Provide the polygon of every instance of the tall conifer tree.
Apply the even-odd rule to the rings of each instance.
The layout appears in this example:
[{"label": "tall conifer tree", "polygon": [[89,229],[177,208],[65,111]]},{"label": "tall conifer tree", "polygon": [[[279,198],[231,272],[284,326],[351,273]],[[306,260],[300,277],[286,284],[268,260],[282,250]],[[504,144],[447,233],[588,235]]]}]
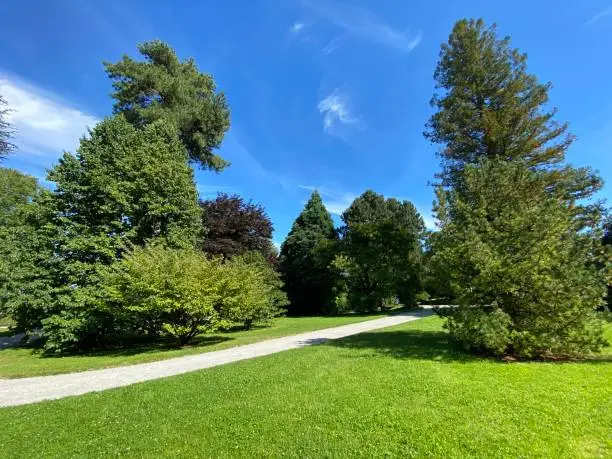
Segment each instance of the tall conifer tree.
[{"label": "tall conifer tree", "polygon": [[295,221],[290,232],[281,247],[280,256],[280,268],[285,282],[285,286],[290,302],[288,309],[291,314],[302,315],[323,313],[330,308],[333,298],[334,280],[329,265],[333,257],[332,248],[337,238],[332,219],[325,207],[319,193],[315,191],[301,213]]}]

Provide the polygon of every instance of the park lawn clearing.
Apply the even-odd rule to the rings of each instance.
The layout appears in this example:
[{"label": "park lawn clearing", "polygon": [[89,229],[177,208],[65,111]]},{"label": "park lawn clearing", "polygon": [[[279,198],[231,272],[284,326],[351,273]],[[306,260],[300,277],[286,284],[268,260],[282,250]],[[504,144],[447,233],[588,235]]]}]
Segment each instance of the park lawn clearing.
[{"label": "park lawn clearing", "polygon": [[[350,324],[383,317],[386,313],[365,315],[354,314],[342,316],[312,317],[282,317],[273,319],[269,325],[255,326],[249,330],[242,330],[220,333],[204,334],[194,338],[193,344],[178,349],[170,340],[161,340],[120,348],[104,349],[72,355],[57,357],[46,357],[37,349],[22,347],[0,349],[0,378],[13,378],[59,374],[150,362],[171,358],[219,350],[260,341],[322,329]],[[399,309],[392,312],[397,313]]]},{"label": "park lawn clearing", "polygon": [[[574,362],[520,362],[508,363],[471,356],[450,343],[438,317],[430,317],[402,325],[256,359],[99,393],[0,410],[0,451],[10,452],[11,457],[119,457],[344,457],[611,457],[612,453],[612,356],[610,349],[593,360]],[[612,339],[612,327],[608,323],[607,336]]]}]

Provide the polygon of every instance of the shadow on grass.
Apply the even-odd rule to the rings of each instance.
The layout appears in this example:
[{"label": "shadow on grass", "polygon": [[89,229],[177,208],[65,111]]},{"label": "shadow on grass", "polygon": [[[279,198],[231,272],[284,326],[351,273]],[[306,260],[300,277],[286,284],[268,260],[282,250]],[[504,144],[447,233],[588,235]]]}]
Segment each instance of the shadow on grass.
[{"label": "shadow on grass", "polygon": [[61,354],[57,355],[44,353],[39,341],[32,342],[25,344],[18,341],[3,343],[0,339],[0,352],[6,349],[22,348],[23,349],[30,349],[32,353],[43,358],[82,357],[124,357],[136,355],[178,350],[183,349],[193,349],[200,348],[204,351],[206,347],[236,339],[230,336],[214,335],[201,335],[192,339],[189,344],[182,347],[177,346],[176,342],[172,340],[160,338],[156,339],[141,339],[124,341],[114,344],[91,349],[84,349],[77,352]]},{"label": "shadow on grass", "polygon": [[224,342],[233,340],[235,338],[216,335],[212,336],[198,336],[192,339],[188,345],[180,347],[174,341],[161,339],[147,342],[129,343],[119,346],[106,347],[83,351],[71,355],[77,357],[124,357],[136,355],[185,349],[203,348]]},{"label": "shadow on grass", "polygon": [[[452,341],[448,333],[440,331],[405,330],[397,331],[363,333],[342,339],[325,341],[325,345],[343,348],[367,350],[380,355],[401,359],[413,359],[446,362],[452,362],[465,363],[483,361],[500,364],[509,364],[501,359],[473,354],[465,350],[458,344]],[[558,365],[572,363],[591,364],[612,363],[612,354],[602,354],[585,359],[577,360],[551,361],[546,362]]]},{"label": "shadow on grass", "polygon": [[329,341],[324,344],[335,347],[370,350],[377,354],[402,359],[416,359],[438,361],[469,362],[479,360],[483,358],[467,353],[458,345],[451,341],[447,333],[439,331],[398,330],[396,331],[363,333],[342,339]]}]

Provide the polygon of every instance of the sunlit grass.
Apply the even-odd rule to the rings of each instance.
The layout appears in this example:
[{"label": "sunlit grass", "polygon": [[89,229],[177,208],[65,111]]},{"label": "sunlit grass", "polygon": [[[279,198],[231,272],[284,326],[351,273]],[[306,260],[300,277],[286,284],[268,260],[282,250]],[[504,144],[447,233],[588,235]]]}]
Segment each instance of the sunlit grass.
[{"label": "sunlit grass", "polygon": [[[37,348],[14,348],[0,349],[0,378],[9,378],[55,374],[96,369],[148,362],[186,355],[218,350],[259,341],[320,329],[348,324],[381,317],[382,313],[370,315],[350,315],[330,317],[284,317],[273,320],[269,325],[257,327],[250,330],[241,330],[230,332],[201,335],[194,340],[192,345],[177,349],[172,341],[158,341],[131,345],[59,357],[45,357]],[[6,330],[0,330],[4,336],[8,334]]]},{"label": "sunlit grass", "polygon": [[[612,457],[612,355],[609,348],[598,360],[566,363],[538,362],[507,363],[470,356],[449,342],[437,316],[388,329],[366,333],[333,342],[100,393],[34,405],[0,410],[0,450],[14,457],[251,457],[556,457]],[[612,329],[608,323],[608,338],[612,338]]]}]

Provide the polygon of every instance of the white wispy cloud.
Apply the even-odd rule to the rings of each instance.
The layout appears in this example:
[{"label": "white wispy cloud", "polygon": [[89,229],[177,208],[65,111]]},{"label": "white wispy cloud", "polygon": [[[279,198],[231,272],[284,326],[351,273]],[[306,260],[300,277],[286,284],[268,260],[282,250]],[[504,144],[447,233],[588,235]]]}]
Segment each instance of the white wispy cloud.
[{"label": "white wispy cloud", "polygon": [[348,95],[338,89],[334,89],[331,94],[319,101],[317,108],[323,117],[323,128],[326,133],[340,137],[344,137],[346,134],[344,127],[351,126],[363,129],[363,123],[357,116],[352,113],[351,101]]},{"label": "white wispy cloud", "polygon": [[223,185],[211,185],[200,183],[196,183],[196,187],[200,198],[212,198],[216,197],[219,193],[234,194],[238,194],[238,190],[236,187]]},{"label": "white wispy cloud", "polygon": [[302,29],[303,29],[305,25],[304,23],[300,21],[297,21],[293,23],[289,30],[293,35],[295,35],[299,34]]},{"label": "white wispy cloud", "polygon": [[588,22],[587,20],[587,25],[590,25],[596,22],[605,17],[612,15],[612,6],[610,6],[594,15]]},{"label": "white wispy cloud", "polygon": [[36,162],[43,163],[49,165],[65,151],[75,151],[81,137],[87,134],[87,127],[92,128],[99,122],[98,118],[75,108],[55,95],[15,78],[0,76],[0,92],[13,110],[8,117],[16,130],[15,141],[20,155],[36,157]]},{"label": "white wispy cloud", "polygon": [[328,43],[322,50],[323,54],[327,54],[326,55],[330,54],[340,47],[344,41],[344,37],[342,36],[337,36],[328,42]]},{"label": "white wispy cloud", "polygon": [[358,195],[348,192],[340,191],[326,187],[319,187],[311,185],[299,185],[299,188],[312,192],[316,190],[321,196],[326,209],[332,214],[340,216],[350,205],[357,196]]},{"label": "white wispy cloud", "polygon": [[393,47],[403,52],[408,53],[418,46],[422,39],[422,31],[412,35],[407,31],[403,31],[396,29],[379,18],[370,11],[362,7],[337,2],[329,1],[324,2],[317,0],[304,0],[303,3],[315,11],[321,16],[351,34],[373,42]]}]

